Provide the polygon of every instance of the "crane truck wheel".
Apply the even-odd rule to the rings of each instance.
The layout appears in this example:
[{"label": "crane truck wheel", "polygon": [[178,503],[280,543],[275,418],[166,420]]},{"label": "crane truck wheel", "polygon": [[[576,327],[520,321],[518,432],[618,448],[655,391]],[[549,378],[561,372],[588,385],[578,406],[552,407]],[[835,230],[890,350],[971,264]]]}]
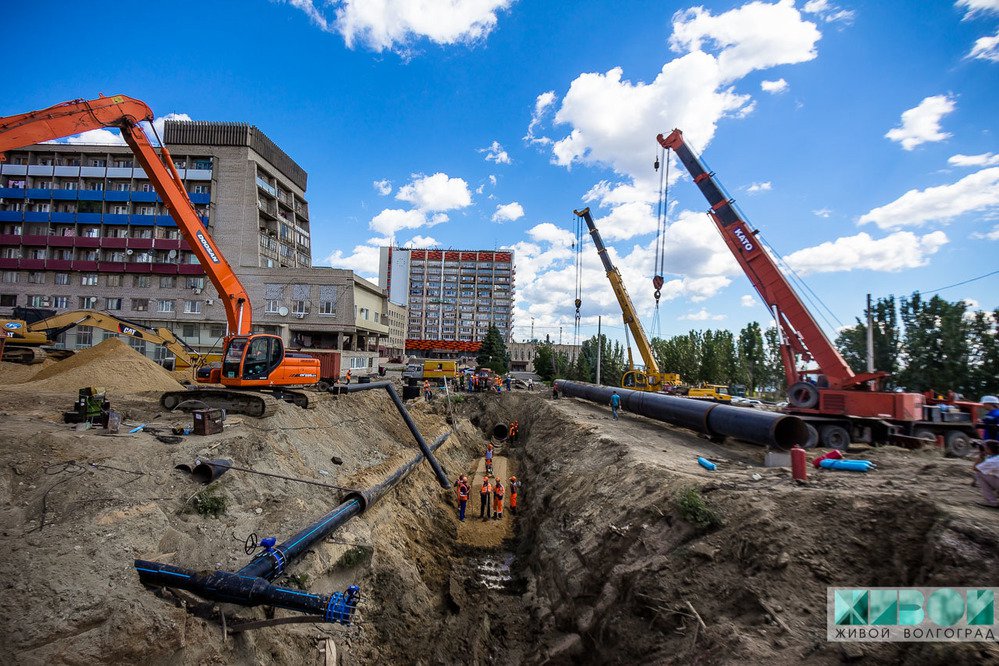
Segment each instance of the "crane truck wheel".
[{"label": "crane truck wheel", "polygon": [[849,433],[846,428],[836,425],[824,425],[820,431],[820,435],[823,446],[827,448],[842,450],[847,450],[851,441]]},{"label": "crane truck wheel", "polygon": [[808,435],[806,441],[801,444],[802,448],[811,449],[817,446],[819,441],[819,434],[817,429],[813,425],[806,423],[806,428]]},{"label": "crane truck wheel", "polygon": [[799,408],[813,408],[818,405],[819,399],[819,393],[817,387],[807,382],[799,382],[792,385],[787,391],[788,401],[791,406]]},{"label": "crane truck wheel", "polygon": [[919,439],[927,440],[936,441],[936,434],[934,431],[927,428],[919,428],[913,432],[912,436]]},{"label": "crane truck wheel", "polygon": [[971,443],[971,439],[969,435],[961,431],[953,430],[945,435],[945,447],[946,455],[951,457],[962,458],[966,457],[972,454],[975,450]]}]

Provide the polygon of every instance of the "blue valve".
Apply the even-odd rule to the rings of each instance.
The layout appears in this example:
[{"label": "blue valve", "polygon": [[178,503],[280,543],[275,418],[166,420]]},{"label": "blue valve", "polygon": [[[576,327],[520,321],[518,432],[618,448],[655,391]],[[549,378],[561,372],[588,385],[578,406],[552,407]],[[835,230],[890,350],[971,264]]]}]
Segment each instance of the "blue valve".
[{"label": "blue valve", "polygon": [[268,553],[271,552],[276,544],[276,537],[268,537],[261,539],[260,546],[264,548]]}]

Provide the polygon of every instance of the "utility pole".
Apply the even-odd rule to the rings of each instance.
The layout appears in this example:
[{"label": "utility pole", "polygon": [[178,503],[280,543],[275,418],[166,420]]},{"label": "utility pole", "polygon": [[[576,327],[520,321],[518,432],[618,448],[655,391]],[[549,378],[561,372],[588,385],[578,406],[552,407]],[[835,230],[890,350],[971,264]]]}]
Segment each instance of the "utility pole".
[{"label": "utility pole", "polygon": [[602,328],[602,317],[598,315],[597,357],[596,368],[596,384],[600,386],[601,380],[601,361],[602,339],[601,326]]},{"label": "utility pole", "polygon": [[[866,310],[867,318],[866,332],[867,362],[867,372],[874,372],[874,355],[873,332],[873,318],[871,298],[871,294],[867,293],[867,306]],[[873,379],[870,383],[872,388],[874,387]]]},{"label": "utility pole", "polygon": [[559,328],[559,344],[561,347],[562,343],[562,332],[563,330],[561,325]]},{"label": "utility pole", "polygon": [[535,339],[534,334],[534,319],[532,316],[531,321],[531,339],[532,343]]}]

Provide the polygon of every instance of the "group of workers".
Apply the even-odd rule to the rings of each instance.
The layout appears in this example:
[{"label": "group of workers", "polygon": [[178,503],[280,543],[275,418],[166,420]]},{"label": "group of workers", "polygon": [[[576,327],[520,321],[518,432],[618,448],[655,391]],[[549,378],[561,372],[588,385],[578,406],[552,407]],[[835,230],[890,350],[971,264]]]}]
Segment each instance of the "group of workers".
[{"label": "group of workers", "polygon": [[[516,513],[519,492],[521,484],[513,474],[509,479],[508,486],[504,485],[501,479],[493,476],[488,472],[483,476],[480,488],[480,519],[484,521],[491,519],[501,520],[503,516],[504,502],[508,502],[511,512]],[[466,513],[470,492],[470,483],[467,476],[462,474],[455,484],[459,505],[458,515],[461,522],[465,521]]]}]

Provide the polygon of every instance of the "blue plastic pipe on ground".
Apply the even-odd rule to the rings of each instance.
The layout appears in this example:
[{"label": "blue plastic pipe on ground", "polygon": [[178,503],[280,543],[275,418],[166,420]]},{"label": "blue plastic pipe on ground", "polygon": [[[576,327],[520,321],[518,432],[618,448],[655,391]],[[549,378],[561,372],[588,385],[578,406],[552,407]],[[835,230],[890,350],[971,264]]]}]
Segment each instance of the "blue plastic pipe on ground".
[{"label": "blue plastic pipe on ground", "polygon": [[698,457],[697,462],[704,468],[710,471],[714,471],[717,467],[716,464],[703,457]]},{"label": "blue plastic pipe on ground", "polygon": [[866,472],[873,468],[876,468],[876,465],[870,461],[866,460],[825,459],[820,461],[820,467],[827,469],[847,471]]}]

